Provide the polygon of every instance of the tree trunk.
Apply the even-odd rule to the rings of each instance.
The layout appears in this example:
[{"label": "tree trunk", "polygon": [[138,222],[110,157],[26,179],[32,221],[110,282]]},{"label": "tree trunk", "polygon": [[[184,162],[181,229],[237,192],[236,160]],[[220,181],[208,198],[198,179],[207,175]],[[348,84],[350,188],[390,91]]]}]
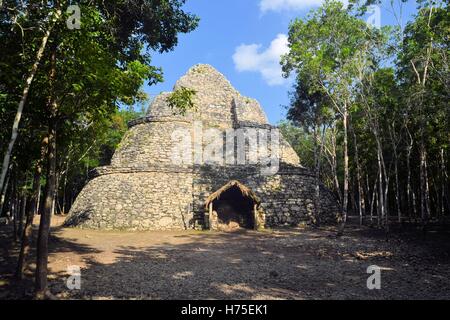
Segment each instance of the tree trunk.
[{"label": "tree trunk", "polygon": [[[58,171],[56,175],[55,192],[53,202],[52,211],[52,215],[59,214],[61,214],[61,208],[60,203],[58,198],[59,194],[59,189],[61,177],[61,173],[59,172]],[[60,208],[59,209],[59,210],[56,209]]]},{"label": "tree trunk", "polygon": [[382,145],[378,129],[377,124],[373,124],[373,133],[374,133],[377,146],[377,153],[378,175],[378,185],[379,191],[378,195],[379,213],[379,217],[378,226],[380,227],[382,221],[385,231],[388,232],[389,226],[387,208],[387,204],[388,180],[384,161]]},{"label": "tree trunk", "polygon": [[[373,212],[375,205],[375,200],[377,188],[377,184],[378,178],[376,178],[372,189],[372,197],[373,198],[369,199],[370,203],[370,225],[373,226]],[[367,187],[368,195],[370,194],[369,175],[367,175]]]},{"label": "tree trunk", "polygon": [[351,175],[349,181],[350,186],[349,189],[349,196],[350,200],[349,201],[349,205],[351,204],[349,211],[353,214],[357,212],[358,208],[358,205],[356,200],[357,196],[356,194],[357,192],[356,183],[356,179],[355,177]]},{"label": "tree trunk", "polygon": [[425,182],[425,201],[427,217],[427,221],[429,221],[431,217],[430,200],[430,192],[428,174],[428,166],[427,157],[427,153],[425,150],[424,174]]},{"label": "tree trunk", "polygon": [[56,144],[57,118],[58,107],[54,90],[54,82],[56,78],[56,45],[53,46],[51,56],[51,64],[50,83],[51,87],[49,101],[49,108],[50,114],[48,138],[47,167],[47,176],[44,197],[44,205],[40,219],[37,249],[36,274],[36,296],[39,300],[45,298],[49,294],[47,286],[48,260],[48,241],[50,230],[50,223],[52,210],[52,206],[55,194],[56,184]]},{"label": "tree trunk", "polygon": [[413,145],[413,138],[407,127],[407,132],[410,140],[408,145],[407,148],[406,163],[407,167],[407,191],[408,213],[410,223],[411,221],[411,216],[415,217],[416,218],[417,217],[416,208],[416,198],[415,193],[412,187],[411,178],[411,156]]},{"label": "tree trunk", "polygon": [[422,229],[424,233],[426,231],[427,219],[428,215],[427,208],[427,202],[428,194],[427,196],[426,167],[426,154],[423,139],[421,139],[420,148],[420,207],[421,219]]},{"label": "tree trunk", "polygon": [[337,194],[339,203],[342,204],[342,199],[339,182],[337,172],[337,162],[336,157],[337,159],[336,150],[336,134],[335,129],[334,127],[331,131],[331,142],[330,140],[331,145],[331,149],[328,149],[328,155],[329,153],[328,161],[330,165],[333,177],[333,182],[336,194]]},{"label": "tree trunk", "polygon": [[32,226],[34,217],[37,212],[38,208],[39,197],[40,189],[40,180],[42,172],[42,166],[46,152],[48,142],[48,138],[46,136],[41,143],[41,159],[37,162],[34,175],[33,182],[33,189],[28,210],[27,213],[26,220],[22,237],[22,242],[16,272],[16,279],[22,279],[24,271],[26,267],[26,261],[30,248],[31,239],[32,235]]},{"label": "tree trunk", "polygon": [[13,241],[17,243],[18,238],[17,229],[17,185],[16,176],[15,176],[13,181],[12,190],[11,188],[10,208],[10,215],[13,221]]},{"label": "tree trunk", "polygon": [[3,189],[0,198],[0,216],[2,215],[5,202],[7,190],[8,188],[10,177],[10,175],[8,175]]},{"label": "tree trunk", "polygon": [[11,207],[10,212],[13,223],[13,241],[16,242],[17,242],[18,238],[17,229],[16,208],[16,204],[17,204],[16,200],[16,196],[17,195],[13,194],[11,200]]},{"label": "tree trunk", "polygon": [[381,148],[381,162],[383,171],[384,183],[384,198],[383,200],[385,213],[384,211],[384,215],[385,218],[384,223],[384,227],[386,234],[389,232],[390,223],[389,222],[389,212],[388,203],[389,183],[389,177],[387,173],[383,155],[382,150]]},{"label": "tree trunk", "polygon": [[381,228],[381,220],[382,222],[381,215],[380,199],[379,190],[377,186],[376,197],[376,201],[377,219],[377,227],[380,228]]},{"label": "tree trunk", "polygon": [[70,152],[69,154],[66,163],[66,168],[64,174],[63,188],[62,205],[62,213],[65,214],[66,212],[66,191],[68,174],[70,159]]},{"label": "tree trunk", "polygon": [[370,204],[370,218],[371,226],[373,226],[373,219],[374,215],[373,215],[377,194],[377,184],[378,178],[376,178],[372,189],[372,198]]},{"label": "tree trunk", "polygon": [[401,209],[400,190],[399,178],[398,169],[398,161],[396,153],[396,151],[394,157],[395,157],[394,162],[395,177],[396,195],[396,203],[397,209],[398,223],[402,224],[402,213]]},{"label": "tree trunk", "polygon": [[55,195],[54,193],[52,202],[51,211],[51,216],[54,216],[56,212],[56,207],[57,191],[57,183],[58,185],[57,180],[59,179],[56,179],[55,186]]},{"label": "tree trunk", "polygon": [[[423,73],[421,78],[412,59],[411,62],[416,73],[419,86],[421,86],[419,94],[420,94],[419,108],[420,126],[419,130],[420,134],[420,145],[419,149],[420,155],[420,192],[421,220],[423,232],[425,233],[430,213],[429,202],[429,192],[427,170],[427,157],[425,143],[425,131],[428,123],[427,122],[423,106],[424,104],[424,95],[426,92],[426,83],[428,75],[428,69],[431,59],[433,47],[433,38],[431,37],[424,62],[423,63]],[[431,5],[429,9],[428,28],[430,28],[432,14],[433,12],[433,6]]]},{"label": "tree trunk", "polygon": [[352,127],[352,132],[354,144],[355,158],[356,165],[356,169],[358,196],[358,203],[359,221],[360,227],[363,223],[363,212],[365,215],[365,204],[363,191],[362,184],[361,179],[362,181],[361,174],[361,167],[359,159],[359,152],[357,142],[356,134]]},{"label": "tree trunk", "polygon": [[444,206],[445,196],[446,176],[445,164],[444,155],[444,150],[441,146],[440,153],[440,162],[441,170],[440,168],[441,174],[441,183],[440,188],[441,192],[440,199],[440,206],[439,211],[440,215],[440,219],[444,220],[445,210],[445,204]]},{"label": "tree trunk", "polygon": [[381,226],[381,222],[384,221],[385,215],[384,197],[383,180],[382,166],[381,161],[381,157],[379,147],[377,147],[377,153],[378,173],[378,195],[379,215],[378,226],[380,227]]},{"label": "tree trunk", "polygon": [[51,214],[55,185],[56,149],[56,139],[55,120],[51,120],[48,138],[47,167],[47,180],[44,193],[44,204],[40,219],[37,249],[36,274],[36,296],[41,299],[46,297],[47,291],[47,280],[48,246],[48,239],[50,230]]},{"label": "tree trunk", "polygon": [[320,150],[318,146],[319,141],[317,131],[319,129],[315,124],[314,131],[314,150],[315,172],[315,215],[312,222],[315,226],[320,224],[320,214],[321,210],[320,195],[320,181],[321,159],[323,151],[323,144],[324,132],[322,131],[320,143]]},{"label": "tree trunk", "polygon": [[397,142],[394,125],[392,125],[391,132],[390,134],[392,143],[394,159],[394,163],[395,185],[395,196],[397,213],[398,223],[401,224],[402,222],[401,200],[400,193],[399,175],[398,170],[398,163]]},{"label": "tree trunk", "polygon": [[[41,205],[41,188],[42,190],[41,184],[38,184],[38,192],[36,202],[36,211],[34,212],[39,213],[40,213],[41,208],[40,203]],[[48,145],[48,138],[47,136],[47,141],[46,145]],[[46,147],[47,149],[47,146]]]},{"label": "tree trunk", "polygon": [[24,193],[22,197],[20,211],[19,217],[19,221],[18,234],[21,235],[22,235],[23,231],[23,220],[25,216],[26,209],[27,203],[27,196],[24,190]]},{"label": "tree trunk", "polygon": [[349,165],[348,150],[348,133],[347,131],[348,111],[346,106],[344,106],[343,115],[344,140],[343,142],[344,164],[344,171],[343,192],[342,211],[341,216],[341,220],[339,226],[338,232],[338,236],[342,235],[344,230],[347,219],[348,194],[349,172],[349,168],[348,163]]}]

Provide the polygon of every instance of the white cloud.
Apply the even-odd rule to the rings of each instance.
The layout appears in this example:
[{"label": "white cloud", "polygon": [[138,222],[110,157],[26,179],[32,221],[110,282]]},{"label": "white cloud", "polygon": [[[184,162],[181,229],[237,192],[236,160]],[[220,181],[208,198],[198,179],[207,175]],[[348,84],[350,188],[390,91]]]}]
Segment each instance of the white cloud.
[{"label": "white cloud", "polygon": [[321,5],[324,0],[261,0],[259,5],[262,12],[273,11],[299,10],[308,8]]},{"label": "white cloud", "polygon": [[255,72],[259,72],[267,83],[272,86],[285,84],[287,80],[282,77],[282,72],[280,64],[280,56],[289,52],[288,43],[288,37],[284,34],[278,34],[276,38],[271,43],[269,47],[265,50],[261,52],[262,44],[248,44],[250,45],[243,44],[237,47],[233,56],[233,60],[237,71],[242,72],[246,71]]}]

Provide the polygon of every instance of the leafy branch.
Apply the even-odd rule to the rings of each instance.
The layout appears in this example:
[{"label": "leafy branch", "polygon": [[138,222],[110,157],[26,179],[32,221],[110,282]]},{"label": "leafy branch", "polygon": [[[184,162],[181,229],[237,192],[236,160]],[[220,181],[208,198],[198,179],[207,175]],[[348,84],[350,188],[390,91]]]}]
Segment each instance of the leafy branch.
[{"label": "leafy branch", "polygon": [[193,98],[195,97],[196,91],[182,86],[171,93],[167,100],[169,106],[174,112],[178,111],[180,114],[185,115],[187,111],[192,110],[196,110],[195,103],[194,105]]}]

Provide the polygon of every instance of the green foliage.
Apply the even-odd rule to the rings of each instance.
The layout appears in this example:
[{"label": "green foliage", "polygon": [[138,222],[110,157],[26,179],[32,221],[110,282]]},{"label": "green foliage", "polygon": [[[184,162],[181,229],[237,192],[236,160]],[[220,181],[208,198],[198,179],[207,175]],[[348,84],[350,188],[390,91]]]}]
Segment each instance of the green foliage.
[{"label": "green foliage", "polygon": [[289,121],[283,121],[278,124],[280,131],[283,136],[289,143],[293,148],[299,156],[301,162],[303,166],[309,167],[314,167],[313,158],[313,146],[314,142],[312,137],[303,127],[299,127],[295,125]]},{"label": "green foliage", "polygon": [[289,42],[290,52],[282,58],[282,66],[286,76],[295,71],[297,75],[298,83],[307,82],[307,94],[319,94],[328,95],[337,108],[341,108],[340,104],[351,98],[355,83],[362,71],[372,68],[377,63],[375,53],[372,49],[375,43],[383,41],[383,34],[376,29],[370,27],[363,21],[353,16],[345,10],[341,2],[327,0],[321,8],[310,13],[307,20],[296,19],[289,26]]},{"label": "green foliage", "polygon": [[182,86],[173,92],[172,92],[167,99],[168,104],[171,109],[175,112],[179,112],[179,113],[184,115],[187,111],[191,110],[195,110],[194,98],[197,91]]},{"label": "green foliage", "polygon": [[[3,154],[10,137],[10,130],[23,89],[25,79],[36,58],[36,53],[50,24],[49,17],[59,6],[63,14],[51,30],[46,49],[33,82],[20,124],[19,137],[15,146],[12,160],[14,167],[30,180],[33,172],[33,165],[40,157],[40,142],[46,133],[51,122],[57,123],[57,172],[68,179],[69,192],[75,194],[78,187],[84,184],[88,171],[96,166],[108,164],[114,151],[127,128],[126,122],[143,114],[132,111],[132,106],[147,102],[147,97],[141,89],[145,83],[152,85],[163,80],[161,69],[152,65],[150,51],[164,52],[173,50],[178,42],[178,34],[193,31],[198,25],[199,18],[183,10],[184,0],[125,0],[79,1],[82,19],[80,29],[69,29],[66,24],[67,14],[65,9],[72,1],[26,1],[4,0],[0,10],[0,41],[2,48],[0,59],[0,154]],[[50,97],[55,97],[58,110],[55,116],[50,115],[48,103]],[[56,71],[54,81],[50,76],[51,66],[50,57],[53,52],[56,57]]]},{"label": "green foliage", "polygon": [[[346,9],[339,3],[326,0],[322,7],[311,12],[307,18],[294,20],[289,27],[289,53],[283,57],[281,62],[286,76],[295,72],[296,78],[287,115],[290,123],[281,124],[282,132],[300,155],[302,163],[313,168],[316,163],[314,150],[323,147],[321,174],[322,179],[337,190],[343,181],[342,162],[343,123],[341,117],[343,110],[349,112],[350,193],[356,197],[349,210],[357,211],[357,176],[359,172],[367,208],[372,203],[376,214],[378,209],[371,196],[378,190],[373,188],[379,176],[378,149],[381,145],[382,169],[387,172],[383,187],[389,191],[387,198],[388,212],[400,211],[411,217],[417,210],[421,198],[430,197],[430,210],[435,214],[450,213],[448,181],[450,132],[448,126],[450,122],[449,93],[449,51],[450,19],[447,1],[418,1],[418,12],[414,19],[407,24],[404,30],[394,26],[386,27],[379,30],[367,26],[360,17],[366,13],[369,5],[380,4],[379,0],[353,0]],[[425,161],[428,178],[421,176],[421,161]],[[420,179],[428,179],[426,189]]]}]

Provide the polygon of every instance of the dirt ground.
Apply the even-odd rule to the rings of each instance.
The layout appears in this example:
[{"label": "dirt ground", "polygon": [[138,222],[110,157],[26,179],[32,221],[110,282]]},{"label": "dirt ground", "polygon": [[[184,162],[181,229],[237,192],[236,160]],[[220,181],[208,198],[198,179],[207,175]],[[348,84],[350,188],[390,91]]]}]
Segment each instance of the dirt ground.
[{"label": "dirt ground", "polygon": [[[60,228],[61,218],[55,217],[49,248],[50,289],[57,298],[64,299],[450,299],[450,236],[448,232],[429,232],[425,239],[419,232],[405,231],[386,237],[383,232],[371,228],[350,226],[343,237],[336,238],[334,229],[281,229],[258,232],[246,230],[231,233],[190,231],[168,232],[116,232]],[[30,266],[27,279],[19,284],[11,278],[17,258],[18,245],[11,244],[11,226],[0,226],[0,299],[20,299],[33,297],[31,276],[35,266]],[[381,267],[381,290],[369,290],[365,284],[369,275],[366,271],[371,264]],[[69,290],[66,285],[68,275],[67,266],[77,265],[81,267],[81,290]]]}]

